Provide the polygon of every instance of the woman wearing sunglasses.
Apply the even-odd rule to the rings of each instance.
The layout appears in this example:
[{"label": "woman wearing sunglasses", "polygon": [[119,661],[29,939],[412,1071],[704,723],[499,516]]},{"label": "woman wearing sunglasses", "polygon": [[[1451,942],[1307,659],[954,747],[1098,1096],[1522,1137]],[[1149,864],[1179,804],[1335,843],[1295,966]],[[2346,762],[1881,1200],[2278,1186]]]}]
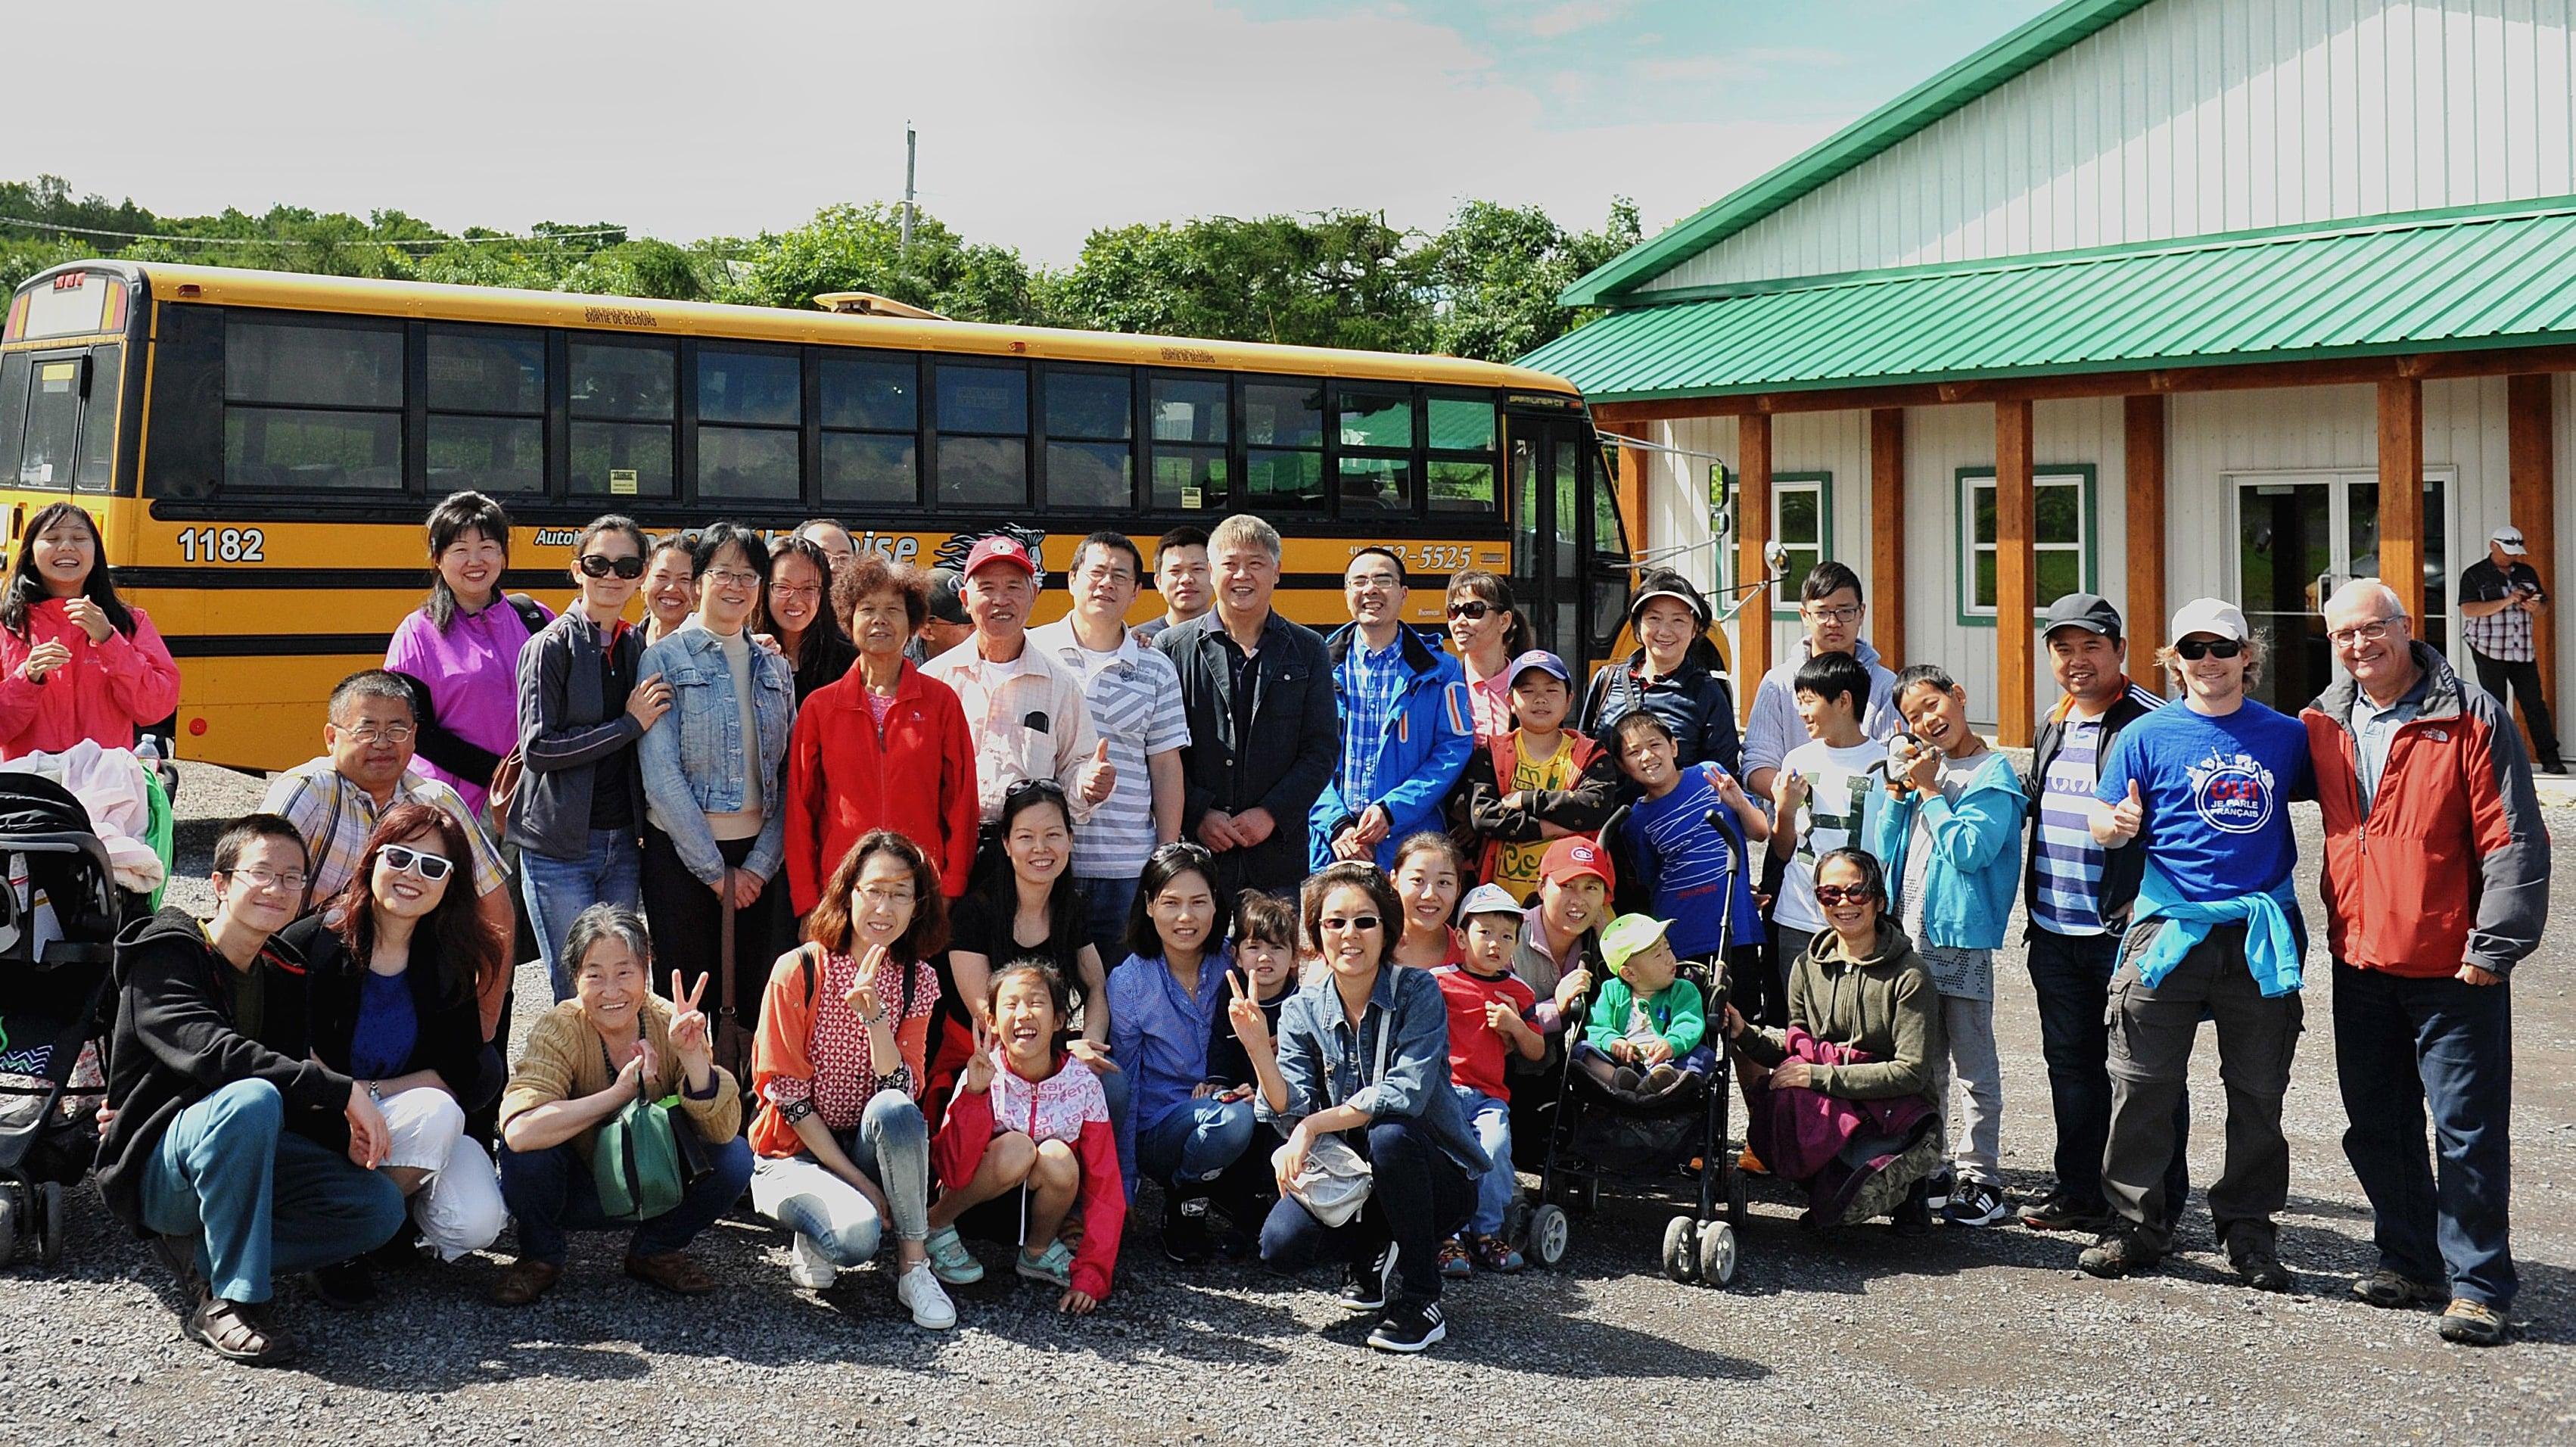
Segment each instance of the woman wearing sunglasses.
[{"label": "woman wearing sunglasses", "polygon": [[630,518],[612,514],[593,520],[576,537],[571,575],[579,593],[573,605],[539,632],[518,660],[519,747],[526,771],[507,834],[520,853],[522,890],[533,932],[558,1003],[573,993],[561,948],[572,921],[593,903],[639,906],[640,835],[644,811],[637,743],[671,705],[671,687],[657,675],[638,680],[643,641],[622,615],[639,589],[646,565],[645,535]]},{"label": "woman wearing sunglasses", "polygon": [[[321,1064],[356,1079],[378,1104],[390,1142],[379,1169],[401,1188],[422,1239],[445,1261],[490,1245],[507,1219],[491,1159],[465,1131],[468,1115],[497,1097],[505,1077],[499,1056],[484,1040],[477,1000],[479,985],[505,972],[503,940],[481,916],[463,871],[471,866],[467,839],[457,818],[436,806],[406,802],[386,810],[369,839],[354,876],[338,896],[279,935],[304,959],[311,1045]],[[375,1295],[370,1274],[363,1260],[316,1272],[318,1290],[334,1304],[353,1304]]]},{"label": "woman wearing sunglasses", "polygon": [[1536,646],[1528,623],[1517,610],[1508,582],[1485,569],[1469,569],[1453,574],[1446,588],[1446,615],[1449,637],[1467,680],[1477,742],[1483,744],[1512,729],[1508,671],[1509,661]]},{"label": "woman wearing sunglasses", "polygon": [[[1290,997],[1280,1014],[1276,1051],[1287,1104],[1275,1112],[1265,1094],[1254,1094],[1256,1115],[1283,1131],[1287,1142],[1273,1160],[1281,1197],[1262,1227],[1261,1257],[1273,1270],[1290,1274],[1329,1256],[1349,1264],[1340,1300],[1347,1308],[1381,1315],[1368,1345],[1391,1352],[1416,1353],[1442,1340],[1440,1246],[1467,1224],[1475,1206],[1475,1183],[1490,1166],[1450,1085],[1447,1005],[1430,971],[1393,967],[1390,952],[1404,907],[1388,877],[1370,863],[1346,860],[1308,879],[1301,898],[1304,933],[1320,951],[1327,970]],[[1327,1225],[1299,1199],[1300,1175],[1321,1140],[1335,1137],[1370,1163],[1374,1183],[1361,1210],[1339,1225]]]}]

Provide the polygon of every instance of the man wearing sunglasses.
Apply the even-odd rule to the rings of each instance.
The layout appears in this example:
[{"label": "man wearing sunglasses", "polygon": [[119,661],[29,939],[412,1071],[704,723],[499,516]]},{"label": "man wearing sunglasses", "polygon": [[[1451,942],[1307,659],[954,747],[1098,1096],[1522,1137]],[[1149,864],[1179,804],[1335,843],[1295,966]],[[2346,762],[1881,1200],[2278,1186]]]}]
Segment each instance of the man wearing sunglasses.
[{"label": "man wearing sunglasses", "polygon": [[[2378,578],[2357,578],[2338,590],[2323,609],[2328,637],[2344,675],[2301,714],[2314,755],[2327,844],[2324,874],[2339,1084],[2350,1122],[2343,1148],[2372,1205],[2379,1266],[2352,1287],[2363,1302],[2386,1308],[2447,1304],[2437,1330],[2447,1341],[2499,1345],[2517,1280],[2507,1235],[2512,1028],[2508,975],[2537,946],[2546,915],[2551,856],[2521,739],[2498,697],[2463,682],[2439,652],[2414,639],[2402,600]],[[2441,1157],[2438,1188],[2424,1140],[2428,1104]]]},{"label": "man wearing sunglasses", "polygon": [[2143,850],[2138,894],[2110,990],[2112,1113],[2102,1176],[2114,1220],[2078,1263],[2087,1273],[2114,1278],[2151,1268],[2172,1245],[2165,1177],[2176,1144],[2173,1121],[2201,1018],[2214,1020],[2227,1107],[2225,1166],[2206,1194],[2216,1235],[2239,1278],[2260,1290],[2286,1291],[2292,1278],[2278,1260],[2273,1216],[2286,1205],[2290,1157],[2280,1118],[2301,1021],[2305,929],[2293,888],[2296,845],[2287,805],[2316,795],[2306,729],[2246,694],[2261,665],[2262,649],[2235,605],[2204,597],[2186,604],[2171,621],[2172,646],[2158,654],[2184,690],[2182,706],[2154,709],[2122,731],[2101,768],[2087,827],[2104,850]]}]

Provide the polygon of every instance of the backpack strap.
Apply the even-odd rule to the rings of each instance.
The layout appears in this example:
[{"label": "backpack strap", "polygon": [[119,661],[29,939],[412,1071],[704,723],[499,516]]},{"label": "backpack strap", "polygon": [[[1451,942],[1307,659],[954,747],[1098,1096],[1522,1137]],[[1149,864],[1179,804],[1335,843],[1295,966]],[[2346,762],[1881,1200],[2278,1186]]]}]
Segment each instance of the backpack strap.
[{"label": "backpack strap", "polygon": [[530,595],[523,593],[505,594],[506,601],[516,613],[532,636],[545,628],[550,620],[542,606]]}]

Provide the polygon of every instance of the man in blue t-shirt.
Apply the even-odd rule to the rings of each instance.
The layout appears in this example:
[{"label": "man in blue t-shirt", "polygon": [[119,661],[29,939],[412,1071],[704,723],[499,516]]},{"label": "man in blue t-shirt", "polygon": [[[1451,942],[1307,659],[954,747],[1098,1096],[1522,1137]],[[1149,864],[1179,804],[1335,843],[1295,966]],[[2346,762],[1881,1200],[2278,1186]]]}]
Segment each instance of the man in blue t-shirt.
[{"label": "man in blue t-shirt", "polygon": [[2101,1176],[2115,1219],[2079,1265],[2096,1276],[2116,1277],[2151,1267],[2171,1246],[2164,1177],[2175,1145],[2173,1118],[2202,1016],[2215,1020],[2227,1101],[2225,1169],[2206,1193],[2217,1235],[2239,1277],[2261,1290],[2286,1291],[2291,1279],[2278,1260],[2273,1216],[2286,1204],[2290,1163],[2280,1115],[2303,1013],[2298,991],[2305,932],[2290,882],[2297,851],[2287,804],[2315,796],[2311,756],[2302,725],[2245,695],[2263,655],[2239,608],[2207,597],[2187,604],[2173,617],[2173,646],[2159,655],[2184,689],[2183,706],[2156,709],[2122,731],[2102,763],[2088,830],[2104,850],[2143,850],[2138,893],[2111,990],[2112,1118]]}]

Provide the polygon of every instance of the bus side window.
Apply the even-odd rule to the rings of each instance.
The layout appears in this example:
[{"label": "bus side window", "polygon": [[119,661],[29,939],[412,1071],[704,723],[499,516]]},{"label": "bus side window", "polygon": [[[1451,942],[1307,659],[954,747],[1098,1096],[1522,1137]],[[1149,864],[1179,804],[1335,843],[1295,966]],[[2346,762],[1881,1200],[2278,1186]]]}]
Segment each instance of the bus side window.
[{"label": "bus side window", "polygon": [[18,475],[26,412],[30,365],[28,353],[18,352],[0,356],[0,467],[5,467],[5,477],[15,479]]},{"label": "bus side window", "polygon": [[214,494],[223,473],[223,423],[224,310],[218,307],[171,303],[160,307],[149,375],[147,410],[150,443],[145,456],[144,496],[197,500]]},{"label": "bus side window", "polygon": [[107,492],[112,489],[114,464],[121,418],[122,344],[108,343],[91,348],[89,387],[84,409],[77,469],[72,485],[82,492]]}]

